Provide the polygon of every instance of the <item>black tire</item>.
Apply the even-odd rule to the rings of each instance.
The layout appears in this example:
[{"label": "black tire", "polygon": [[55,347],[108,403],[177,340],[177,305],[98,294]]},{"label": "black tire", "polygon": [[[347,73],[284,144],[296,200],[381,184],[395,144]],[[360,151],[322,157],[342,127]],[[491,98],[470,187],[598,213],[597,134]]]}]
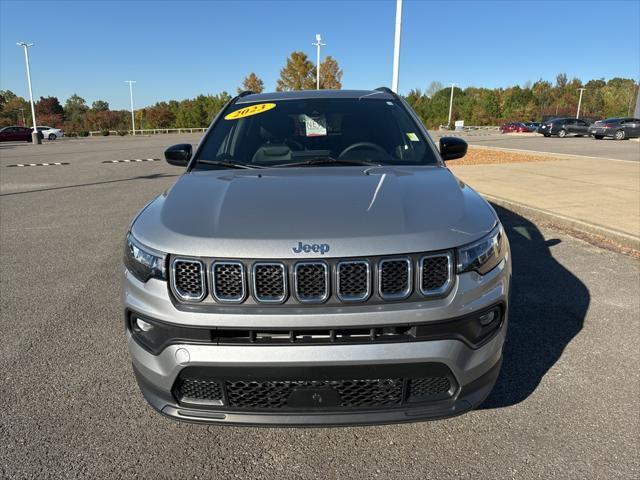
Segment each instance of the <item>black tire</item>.
[{"label": "black tire", "polygon": [[594,135],[594,138],[597,140],[602,140],[604,137],[601,135]]},{"label": "black tire", "polygon": [[562,138],[566,137],[567,133],[565,129],[561,129],[558,133],[558,137]]},{"label": "black tire", "polygon": [[544,133],[543,136],[546,137],[550,137],[551,135],[547,133]]},{"label": "black tire", "polygon": [[56,140],[57,138],[57,136],[56,135],[52,133],[53,134],[49,134],[48,139],[51,140]]},{"label": "black tire", "polygon": [[625,134],[624,130],[619,130],[615,132],[614,136],[615,140],[624,140],[625,138]]}]

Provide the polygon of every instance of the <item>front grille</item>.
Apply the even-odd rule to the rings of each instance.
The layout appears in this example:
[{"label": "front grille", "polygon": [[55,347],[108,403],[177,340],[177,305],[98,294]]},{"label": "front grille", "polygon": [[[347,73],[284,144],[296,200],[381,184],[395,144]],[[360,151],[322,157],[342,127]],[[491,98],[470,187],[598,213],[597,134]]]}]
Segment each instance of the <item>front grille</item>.
[{"label": "front grille", "polygon": [[176,258],[173,260],[172,271],[174,292],[181,300],[192,301],[198,301],[203,299],[206,293],[205,286],[204,264],[198,260]]},{"label": "front grille", "polygon": [[455,256],[453,250],[435,253],[417,253],[398,256],[376,256],[362,259],[320,258],[306,260],[288,259],[278,261],[249,259],[191,258],[172,258],[170,262],[170,289],[179,302],[201,302],[203,306],[218,304],[231,304],[276,306],[281,304],[286,307],[303,304],[334,306],[349,303],[379,304],[392,301],[422,301],[426,297],[440,297],[448,293],[455,281]]},{"label": "front grille", "polygon": [[367,299],[370,294],[370,274],[369,263],[365,261],[344,261],[337,264],[337,294],[341,301],[362,301]]},{"label": "front grille", "polygon": [[256,263],[253,267],[253,284],[255,297],[259,302],[272,303],[282,303],[286,298],[287,294],[286,269],[284,265],[279,263]]},{"label": "front grille", "polygon": [[409,259],[390,259],[386,260],[382,260],[379,265],[379,295],[385,299],[392,300],[404,299],[411,293],[412,283],[411,281],[412,275],[411,263]]},{"label": "front grille", "polygon": [[449,251],[443,254],[431,255],[423,257],[420,261],[420,268],[421,272],[420,276],[421,288],[422,293],[426,295],[437,295],[442,293],[447,290],[452,275],[453,263],[453,256]]},{"label": "front grille", "polygon": [[327,299],[329,294],[328,285],[328,268],[326,264],[322,262],[301,262],[296,265],[294,270],[295,276],[295,293],[299,301],[304,302],[310,302],[319,303],[323,302]]},{"label": "front grille", "polygon": [[214,262],[212,269],[212,292],[215,299],[221,302],[242,302],[245,298],[245,273],[243,264],[239,262]]},{"label": "front grille", "polygon": [[[294,410],[358,410],[399,408],[407,404],[427,403],[452,397],[457,389],[457,384],[450,370],[445,365],[432,363],[413,366],[405,365],[395,365],[379,366],[374,369],[367,367],[328,367],[314,372],[313,368],[304,370],[310,372],[297,375],[303,370],[293,369],[299,373],[289,372],[293,376],[287,376],[287,368],[283,369],[282,377],[260,377],[260,370],[251,369],[190,367],[181,371],[171,391],[180,404],[189,404],[206,408],[261,411]],[[373,371],[381,373],[378,377],[367,375]]]}]

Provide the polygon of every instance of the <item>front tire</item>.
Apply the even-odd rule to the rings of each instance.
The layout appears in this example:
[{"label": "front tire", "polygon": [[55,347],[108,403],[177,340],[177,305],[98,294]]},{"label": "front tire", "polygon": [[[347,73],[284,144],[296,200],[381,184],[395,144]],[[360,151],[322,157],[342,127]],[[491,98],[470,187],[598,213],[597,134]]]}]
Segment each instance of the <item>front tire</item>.
[{"label": "front tire", "polygon": [[625,136],[625,132],[623,130],[619,130],[615,132],[614,138],[617,140],[624,140]]},{"label": "front tire", "polygon": [[597,140],[602,140],[603,138],[603,136],[601,135],[594,135],[594,138]]},{"label": "front tire", "polygon": [[49,134],[48,139],[51,140],[56,140],[57,138],[58,137],[54,134]]},{"label": "front tire", "polygon": [[566,136],[567,134],[566,130],[562,129],[558,132],[558,136],[561,138],[567,137]]},{"label": "front tire", "polygon": [[551,135],[547,133],[544,133],[543,136],[546,137],[550,137]]}]

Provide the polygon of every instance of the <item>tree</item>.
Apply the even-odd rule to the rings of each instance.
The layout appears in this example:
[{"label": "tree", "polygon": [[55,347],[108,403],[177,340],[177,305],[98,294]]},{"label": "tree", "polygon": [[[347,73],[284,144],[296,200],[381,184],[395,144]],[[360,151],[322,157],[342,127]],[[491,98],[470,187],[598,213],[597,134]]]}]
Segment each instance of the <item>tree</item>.
[{"label": "tree", "polygon": [[36,114],[47,115],[58,115],[62,116],[64,112],[63,108],[59,101],[57,97],[40,97],[40,100],[36,102],[35,107]]},{"label": "tree", "polygon": [[108,111],[109,109],[109,103],[103,100],[97,100],[92,103],[92,110],[99,112],[100,111]]},{"label": "tree", "polygon": [[337,61],[331,56],[327,56],[320,66],[320,89],[341,89],[342,85],[341,80],[344,72],[339,68]]},{"label": "tree", "polygon": [[242,83],[242,86],[237,89],[237,92],[240,93],[243,91],[251,91],[255,93],[262,93],[264,89],[264,85],[263,82],[255,73],[251,72],[248,76],[245,77]]},{"label": "tree", "polygon": [[429,98],[433,98],[434,94],[443,89],[445,87],[444,86],[441,82],[437,81],[432,81],[425,92],[425,95]]},{"label": "tree", "polygon": [[293,51],[287,60],[285,66],[280,71],[280,78],[277,80],[276,91],[285,91],[311,89],[315,88],[315,77],[314,79],[315,69],[313,64],[304,52]]},{"label": "tree", "polygon": [[64,110],[64,115],[66,120],[70,122],[77,123],[81,123],[83,120],[88,108],[84,99],[76,94],[74,94],[70,97],[69,97],[65,103]]}]

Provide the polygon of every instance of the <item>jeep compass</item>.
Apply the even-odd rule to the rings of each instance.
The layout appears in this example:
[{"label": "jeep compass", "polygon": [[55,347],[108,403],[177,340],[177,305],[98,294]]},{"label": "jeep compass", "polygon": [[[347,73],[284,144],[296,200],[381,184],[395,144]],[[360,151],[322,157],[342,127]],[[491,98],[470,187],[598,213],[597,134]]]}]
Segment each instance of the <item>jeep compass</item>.
[{"label": "jeep compass", "polygon": [[459,138],[444,137],[437,147],[414,112],[403,99],[385,87],[374,91],[298,91],[255,94],[247,91],[232,99],[217,115],[194,152],[189,144],[174,145],[164,153],[168,163],[185,168],[177,183],[142,209],[129,226],[124,248],[123,299],[127,339],[137,381],[146,400],[162,414],[185,421],[227,424],[307,425],[366,424],[412,421],[457,415],[479,405],[491,391],[499,372],[508,319],[511,264],[508,240],[493,208],[471,188],[454,177],[443,162],[464,156],[468,145]]}]

